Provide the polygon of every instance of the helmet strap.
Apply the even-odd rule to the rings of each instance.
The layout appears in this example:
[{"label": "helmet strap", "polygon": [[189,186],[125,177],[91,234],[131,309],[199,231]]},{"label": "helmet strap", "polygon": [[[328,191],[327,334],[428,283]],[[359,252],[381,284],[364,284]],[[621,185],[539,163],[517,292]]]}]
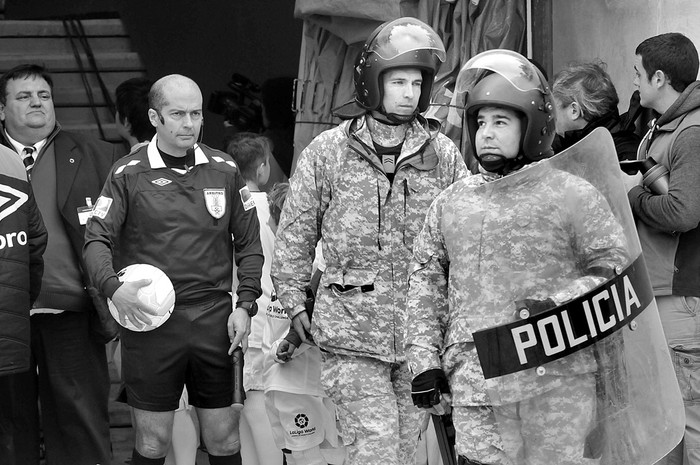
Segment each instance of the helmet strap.
[{"label": "helmet strap", "polygon": [[386,113],[383,106],[378,109],[372,112],[372,116],[378,121],[385,124],[395,126],[412,122],[416,117],[419,113],[417,107],[411,115],[400,115],[393,113]]},{"label": "helmet strap", "polygon": [[500,154],[486,154],[482,156],[475,155],[475,157],[484,170],[488,172],[504,176],[521,168],[526,164],[529,163],[525,157],[521,153],[515,158],[510,159]]}]

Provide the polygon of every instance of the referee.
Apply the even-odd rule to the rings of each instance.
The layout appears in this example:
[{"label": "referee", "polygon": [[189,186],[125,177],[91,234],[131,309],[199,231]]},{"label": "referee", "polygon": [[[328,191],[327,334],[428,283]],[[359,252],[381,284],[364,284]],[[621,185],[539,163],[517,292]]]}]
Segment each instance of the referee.
[{"label": "referee", "polygon": [[[162,326],[147,332],[121,331],[123,370],[128,402],[134,411],[136,435],[131,465],[163,464],[170,443],[174,414],[185,384],[192,404],[196,409],[211,465],[241,464],[237,412],[232,409],[231,362],[227,353],[240,344],[246,349],[251,317],[257,309],[253,304],[261,293],[261,270],[264,258],[259,238],[259,225],[254,204],[236,165],[229,155],[197,143],[203,119],[201,91],[195,82],[181,75],[169,75],[158,80],[150,90],[148,116],[157,133],[150,143],[118,161],[113,168],[87,224],[84,255],[91,278],[106,296],[110,297],[120,313],[140,327],[150,323],[149,311],[137,298],[138,288],[148,284],[149,279],[121,284],[115,272],[115,261],[120,267],[144,262],[159,267],[169,276],[175,288],[176,302],[172,315]],[[231,311],[232,266],[234,255],[238,268],[237,308]]]}]

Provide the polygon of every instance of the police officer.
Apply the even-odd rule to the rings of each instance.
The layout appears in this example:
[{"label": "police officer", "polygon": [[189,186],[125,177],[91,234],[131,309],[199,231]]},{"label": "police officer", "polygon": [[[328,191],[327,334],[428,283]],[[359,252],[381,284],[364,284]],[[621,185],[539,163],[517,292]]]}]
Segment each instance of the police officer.
[{"label": "police officer", "polygon": [[[354,74],[355,98],[343,110],[346,122],[317,136],[301,154],[280,222],[272,274],[280,298],[301,337],[309,330],[323,352],[322,383],[337,407],[342,438],[347,447],[347,464],[412,464],[419,430],[419,412],[410,402],[410,378],[403,350],[406,282],[413,241],[423,219],[425,209],[439,192],[466,174],[466,167],[455,145],[419,114],[428,108],[433,79],[440,63],[446,58],[443,44],[432,28],[413,18],[401,18],[381,25],[370,35],[356,63]],[[320,239],[326,266],[317,295],[312,326],[304,309],[305,289],[310,283],[315,246]]]}]

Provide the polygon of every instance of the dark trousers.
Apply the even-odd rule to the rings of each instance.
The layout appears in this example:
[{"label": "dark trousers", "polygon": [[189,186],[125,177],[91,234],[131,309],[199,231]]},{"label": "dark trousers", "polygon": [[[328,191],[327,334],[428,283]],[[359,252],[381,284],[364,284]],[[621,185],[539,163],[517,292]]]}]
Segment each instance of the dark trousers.
[{"label": "dark trousers", "polygon": [[39,437],[38,421],[37,390],[41,412],[41,421],[46,451],[46,457],[48,465],[106,465],[110,463],[111,455],[108,408],[109,382],[105,346],[94,340],[90,333],[89,314],[82,312],[64,312],[60,314],[38,314],[31,316],[31,342],[32,352],[30,372],[26,374],[26,387],[16,393],[19,400],[27,409],[24,414],[29,421],[29,427],[34,426],[31,436],[32,440]]},{"label": "dark trousers", "polygon": [[34,415],[28,415],[28,412],[36,411],[36,386],[28,372],[23,373],[0,376],[0,464],[7,465],[35,465],[39,463],[39,452],[38,417]]}]

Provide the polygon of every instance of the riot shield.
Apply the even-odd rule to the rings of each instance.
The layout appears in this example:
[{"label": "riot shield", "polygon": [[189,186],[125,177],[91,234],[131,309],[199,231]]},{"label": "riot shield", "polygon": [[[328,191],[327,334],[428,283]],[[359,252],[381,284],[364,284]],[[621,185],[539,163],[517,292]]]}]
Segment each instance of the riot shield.
[{"label": "riot shield", "polygon": [[481,218],[470,219],[470,240],[478,240],[483,264],[477,281],[459,283],[460,277],[451,275],[452,284],[489,289],[475,293],[476,304],[487,317],[473,334],[488,396],[505,452],[514,465],[585,464],[643,465],[656,463],[680,441],[684,430],[684,408],[668,350],[610,134],[604,129],[597,129],[587,137],[562,153],[475,189],[475,198],[483,204]]}]

